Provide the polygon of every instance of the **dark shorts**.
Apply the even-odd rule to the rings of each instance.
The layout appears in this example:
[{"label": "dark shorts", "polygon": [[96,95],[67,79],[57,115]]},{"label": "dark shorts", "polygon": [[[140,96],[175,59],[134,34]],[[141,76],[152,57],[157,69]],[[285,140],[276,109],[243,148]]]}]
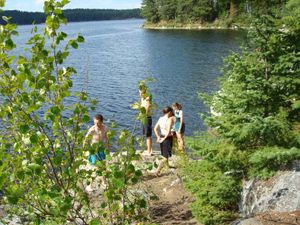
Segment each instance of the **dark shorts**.
[{"label": "dark shorts", "polygon": [[[172,146],[173,142],[172,144],[173,137],[171,136],[167,137],[161,144],[160,142],[161,154],[161,155],[166,158],[168,158],[172,156]],[[162,135],[161,137],[163,137]]]},{"label": "dark shorts", "polygon": [[147,137],[151,137],[152,135],[152,117],[147,117],[147,121],[146,124],[143,124],[143,135],[145,135]]}]

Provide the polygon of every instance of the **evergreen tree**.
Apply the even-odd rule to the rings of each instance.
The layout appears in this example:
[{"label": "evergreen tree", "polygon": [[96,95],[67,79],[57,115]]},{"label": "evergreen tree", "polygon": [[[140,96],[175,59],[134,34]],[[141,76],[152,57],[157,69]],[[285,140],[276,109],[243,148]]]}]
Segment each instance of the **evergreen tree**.
[{"label": "evergreen tree", "polygon": [[238,17],[244,18],[245,15],[250,18],[253,15],[269,14],[275,12],[279,14],[281,13],[282,9],[286,2],[286,0],[268,0],[264,1],[254,0],[249,0],[245,1],[239,0],[144,0],[142,6],[142,15],[149,21],[155,23],[159,22],[161,20],[174,20],[185,23],[188,22],[211,22],[218,18],[224,18],[228,17],[232,20],[240,19]]},{"label": "evergreen tree", "polygon": [[160,18],[159,17],[158,9],[158,5],[156,0],[143,0],[142,5],[142,10],[141,15],[145,18],[150,22],[155,23],[159,22]]},{"label": "evergreen tree", "polygon": [[194,5],[191,14],[191,18],[193,21],[197,21],[199,20],[202,22],[207,21],[211,21],[214,19],[215,15],[214,6],[214,2],[210,0],[196,0],[195,2],[194,0]]},{"label": "evergreen tree", "polygon": [[224,76],[221,81],[221,90],[213,96],[210,103],[212,110],[217,113],[208,120],[209,126],[214,127],[220,135],[230,139],[238,146],[243,148],[247,147],[272,146],[276,145],[285,147],[298,146],[300,141],[294,136],[293,127],[300,123],[300,40],[299,32],[300,30],[300,14],[294,13],[293,16],[286,17],[281,20],[268,16],[264,16],[261,22],[257,22],[250,32],[251,44],[243,50],[242,54],[237,53],[230,56],[227,60],[224,70]]},{"label": "evergreen tree", "polygon": [[177,0],[162,0],[160,1],[159,10],[159,15],[162,20],[167,20],[165,21],[171,20],[175,20],[176,18],[176,10]]},{"label": "evergreen tree", "polygon": [[177,7],[177,13],[179,20],[179,21],[184,22],[189,22],[191,21],[191,17],[190,14],[193,10],[194,4],[194,0],[178,0]]}]

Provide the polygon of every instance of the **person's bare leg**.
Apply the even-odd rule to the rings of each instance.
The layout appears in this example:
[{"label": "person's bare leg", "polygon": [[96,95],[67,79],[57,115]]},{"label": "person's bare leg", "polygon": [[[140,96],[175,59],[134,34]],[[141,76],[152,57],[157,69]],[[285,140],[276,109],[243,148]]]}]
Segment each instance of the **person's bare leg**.
[{"label": "person's bare leg", "polygon": [[152,148],[152,138],[151,137],[147,137],[146,141],[148,154],[151,155],[153,151]]},{"label": "person's bare leg", "polygon": [[180,133],[176,133],[177,138],[178,142],[178,147],[180,151],[184,152],[184,139],[182,134]]},{"label": "person's bare leg", "polygon": [[155,173],[156,176],[158,176],[165,165],[166,163],[168,166],[169,162],[168,164],[168,159],[167,158],[163,158],[160,162],[157,169]]}]

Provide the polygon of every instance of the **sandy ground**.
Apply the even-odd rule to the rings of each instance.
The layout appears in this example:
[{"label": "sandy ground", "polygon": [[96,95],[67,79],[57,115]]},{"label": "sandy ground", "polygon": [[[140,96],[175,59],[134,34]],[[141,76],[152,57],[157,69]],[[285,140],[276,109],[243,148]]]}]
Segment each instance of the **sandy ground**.
[{"label": "sandy ground", "polygon": [[[177,224],[198,225],[197,221],[193,217],[192,213],[189,208],[189,204],[193,201],[192,197],[184,190],[182,181],[178,175],[176,169],[164,168],[163,172],[158,177],[150,173],[145,175],[141,183],[146,192],[150,193],[154,196],[149,202],[149,213],[151,221],[158,224],[167,225]],[[155,152],[154,156],[143,156],[143,161],[147,162],[157,160],[157,156],[160,153]],[[176,157],[172,157],[170,164],[176,165]]]}]

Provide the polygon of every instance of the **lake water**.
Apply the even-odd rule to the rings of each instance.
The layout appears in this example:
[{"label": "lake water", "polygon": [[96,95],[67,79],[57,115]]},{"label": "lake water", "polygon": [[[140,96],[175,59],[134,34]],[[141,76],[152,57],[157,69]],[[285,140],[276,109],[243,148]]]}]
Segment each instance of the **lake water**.
[{"label": "lake water", "polygon": [[[154,102],[158,104],[159,109],[176,102],[182,103],[186,124],[186,133],[190,135],[195,131],[206,129],[198,113],[206,113],[207,109],[198,98],[198,92],[211,92],[217,90],[218,83],[216,78],[220,75],[219,69],[222,64],[222,58],[228,55],[233,50],[237,50],[243,36],[241,32],[229,30],[174,31],[166,30],[145,30],[140,28],[144,20],[124,20],[120,21],[108,21],[73,23],[67,25],[63,30],[73,38],[79,31],[85,38],[85,43],[81,44],[78,50],[73,50],[67,63],[77,69],[79,76],[74,77],[74,89],[79,90],[87,87],[89,94],[100,102],[97,111],[103,114],[106,120],[111,119],[116,120],[120,127],[133,129],[135,122],[134,116],[136,112],[130,108],[130,104],[138,100],[138,81],[153,76],[157,81],[149,85],[152,93]],[[16,38],[16,42],[19,46],[23,46],[30,35],[31,26],[26,25],[18,28],[20,35]],[[154,114],[154,122],[161,115],[160,109]]]}]

